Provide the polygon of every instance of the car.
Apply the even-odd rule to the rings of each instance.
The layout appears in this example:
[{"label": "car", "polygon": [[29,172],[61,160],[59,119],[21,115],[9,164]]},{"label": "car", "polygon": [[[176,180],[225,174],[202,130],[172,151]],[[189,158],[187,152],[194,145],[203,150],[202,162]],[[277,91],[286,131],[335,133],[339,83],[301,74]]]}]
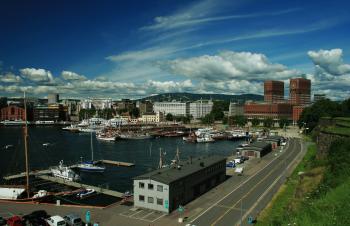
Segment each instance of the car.
[{"label": "car", "polygon": [[31,213],[22,217],[23,220],[26,225],[44,226],[46,226],[48,225],[45,219],[49,217],[49,216],[45,210],[36,210],[38,211],[34,211]]},{"label": "car", "polygon": [[74,214],[69,214],[63,217],[67,224],[67,225],[74,226],[81,226],[82,224],[82,220],[78,215],[73,213]]},{"label": "car", "polygon": [[24,226],[25,224],[23,222],[21,217],[17,216],[13,216],[7,219],[7,225],[10,226]]},{"label": "car", "polygon": [[226,163],[226,167],[229,168],[234,168],[235,166],[235,162],[234,161],[230,161]]},{"label": "car", "polygon": [[46,219],[46,223],[47,222],[49,226],[65,226],[67,225],[64,219],[65,218],[60,217],[62,216],[56,215],[54,216],[49,217],[51,218]]},{"label": "car", "polygon": [[249,157],[247,156],[240,156],[240,159],[244,161],[250,160],[249,159]]},{"label": "car", "polygon": [[4,218],[0,216],[0,226],[2,226],[6,225],[7,222],[5,218],[4,220]]},{"label": "car", "polygon": [[239,164],[243,163],[243,159],[242,161],[241,158],[235,158],[234,160],[235,164]]}]

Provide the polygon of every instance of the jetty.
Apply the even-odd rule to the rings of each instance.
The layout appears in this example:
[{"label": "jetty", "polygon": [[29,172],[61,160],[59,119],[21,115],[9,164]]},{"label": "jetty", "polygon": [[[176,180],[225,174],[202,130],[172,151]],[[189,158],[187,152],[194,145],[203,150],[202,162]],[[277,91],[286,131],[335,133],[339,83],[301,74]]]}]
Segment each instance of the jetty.
[{"label": "jetty", "polygon": [[100,163],[102,163],[112,165],[118,166],[131,167],[136,165],[133,163],[124,162],[111,160],[99,160],[95,162]]},{"label": "jetty", "polygon": [[[34,176],[45,175],[50,173],[52,172],[48,169],[44,170],[37,170],[29,172],[29,176]],[[11,180],[25,177],[26,175],[25,171],[14,175],[11,175],[3,177],[6,180]]]},{"label": "jetty", "polygon": [[116,191],[111,190],[100,187],[89,185],[71,181],[65,180],[61,178],[49,176],[50,175],[38,175],[37,177],[42,179],[57,183],[66,185],[77,188],[85,188],[94,189],[96,192],[112,196],[116,197],[121,198],[123,197],[123,193]]}]

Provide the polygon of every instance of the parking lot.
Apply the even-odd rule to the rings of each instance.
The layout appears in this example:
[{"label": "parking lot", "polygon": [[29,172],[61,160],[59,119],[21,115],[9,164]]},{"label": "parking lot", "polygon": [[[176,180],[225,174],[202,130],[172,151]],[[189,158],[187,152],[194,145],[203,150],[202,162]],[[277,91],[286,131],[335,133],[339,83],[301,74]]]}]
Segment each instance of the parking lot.
[{"label": "parking lot", "polygon": [[137,208],[133,207],[135,208],[130,208],[130,209],[119,214],[121,215],[121,216],[134,219],[142,220],[148,222],[154,222],[159,219],[166,215],[166,214],[162,212],[145,209]]}]

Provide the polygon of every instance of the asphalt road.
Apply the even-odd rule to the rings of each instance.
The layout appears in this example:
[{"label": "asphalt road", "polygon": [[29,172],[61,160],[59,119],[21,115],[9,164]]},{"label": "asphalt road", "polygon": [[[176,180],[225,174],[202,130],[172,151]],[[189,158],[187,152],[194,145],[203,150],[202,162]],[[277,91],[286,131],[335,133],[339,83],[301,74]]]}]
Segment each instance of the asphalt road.
[{"label": "asphalt road", "polygon": [[240,225],[242,219],[243,226],[247,224],[247,217],[257,212],[258,208],[262,208],[264,204],[266,205],[271,198],[273,194],[282,183],[288,166],[291,165],[301,151],[301,147],[300,140],[296,139],[291,139],[287,148],[275,159],[261,170],[247,180],[243,181],[241,185],[192,220],[191,224],[200,226],[213,225],[219,226]]}]

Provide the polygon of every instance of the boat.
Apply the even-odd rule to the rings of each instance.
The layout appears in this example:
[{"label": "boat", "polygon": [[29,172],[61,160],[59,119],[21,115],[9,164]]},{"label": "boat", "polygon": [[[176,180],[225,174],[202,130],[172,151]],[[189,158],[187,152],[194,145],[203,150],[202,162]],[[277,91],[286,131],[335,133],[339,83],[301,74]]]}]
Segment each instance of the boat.
[{"label": "boat", "polygon": [[63,165],[63,161],[62,159],[59,163],[59,166],[51,169],[51,173],[52,173],[54,177],[58,177],[69,181],[75,181],[79,180],[79,176],[70,168],[66,166]]},{"label": "boat", "polygon": [[108,136],[104,134],[98,134],[96,137],[97,139],[103,141],[107,141],[112,142],[116,140],[117,139],[113,136]]},{"label": "boat", "polygon": [[134,133],[129,133],[127,134],[120,134],[119,138],[121,139],[125,139],[130,140],[128,139],[134,140],[149,139],[153,137],[147,133],[146,134]]},{"label": "boat", "polygon": [[72,132],[80,132],[78,127],[74,125],[69,125],[71,126],[63,127],[62,130],[64,130]]},{"label": "boat", "polygon": [[197,129],[199,130],[195,131],[195,135],[198,137],[202,136],[209,133],[213,131],[213,129],[211,128],[200,128],[202,129]]},{"label": "boat", "polygon": [[78,193],[77,193],[76,197],[80,199],[84,199],[85,198],[93,195],[96,191],[93,189],[92,189],[89,188],[85,189],[82,191]]},{"label": "boat", "polygon": [[13,120],[15,121],[11,120],[4,120],[6,121],[2,121],[1,123],[6,126],[16,126],[25,125],[27,123],[28,125],[28,122],[21,120]]},{"label": "boat", "polygon": [[3,149],[6,150],[12,149],[14,146],[10,144],[9,145],[5,145]]},{"label": "boat", "polygon": [[87,161],[83,162],[81,159],[81,163],[76,167],[81,171],[86,172],[93,172],[100,173],[104,172],[106,168],[103,166],[96,165],[94,161],[94,152],[93,148],[92,133],[91,134],[91,161]]},{"label": "boat", "polygon": [[196,143],[205,143],[214,142],[215,140],[209,135],[204,135],[206,136],[197,137],[196,141],[198,142]]},{"label": "boat", "polygon": [[45,148],[46,147],[50,146],[50,143],[44,143],[42,144]]}]

